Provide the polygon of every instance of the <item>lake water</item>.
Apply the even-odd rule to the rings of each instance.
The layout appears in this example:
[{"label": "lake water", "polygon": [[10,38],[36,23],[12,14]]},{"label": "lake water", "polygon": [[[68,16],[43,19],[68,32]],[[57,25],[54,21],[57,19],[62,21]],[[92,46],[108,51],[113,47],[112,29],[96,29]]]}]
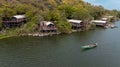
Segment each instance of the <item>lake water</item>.
[{"label": "lake water", "polygon": [[[51,36],[41,37],[14,37],[0,40],[0,67],[120,67],[120,21],[115,23],[119,27],[117,28],[111,29],[107,29],[99,28],[95,30],[86,31],[84,32],[80,32],[69,34]],[[94,43],[97,42],[98,44],[98,46],[96,48],[88,50],[82,50],[81,47],[82,45],[91,44],[89,43]]]}]

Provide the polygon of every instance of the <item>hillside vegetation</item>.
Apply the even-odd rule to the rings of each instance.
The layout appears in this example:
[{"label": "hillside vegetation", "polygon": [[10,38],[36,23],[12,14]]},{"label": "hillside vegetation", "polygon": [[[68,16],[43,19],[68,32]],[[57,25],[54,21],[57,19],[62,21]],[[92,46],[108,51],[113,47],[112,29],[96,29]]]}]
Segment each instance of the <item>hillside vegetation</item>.
[{"label": "hillside vegetation", "polygon": [[0,26],[2,29],[2,21],[1,23],[3,17],[4,18],[9,18],[14,15],[21,14],[25,14],[27,18],[28,23],[24,25],[20,28],[10,30],[14,32],[12,33],[16,33],[18,34],[28,32],[26,33],[31,32],[35,32],[36,24],[41,21],[43,20],[50,21],[54,22],[56,24],[60,31],[65,31],[70,32],[71,30],[70,24],[65,20],[70,19],[71,19],[86,20],[88,21],[94,19],[98,19],[105,15],[112,15],[116,17],[119,17],[120,13],[119,11],[115,10],[107,10],[105,9],[101,6],[95,6],[85,2],[81,0],[0,0]]}]

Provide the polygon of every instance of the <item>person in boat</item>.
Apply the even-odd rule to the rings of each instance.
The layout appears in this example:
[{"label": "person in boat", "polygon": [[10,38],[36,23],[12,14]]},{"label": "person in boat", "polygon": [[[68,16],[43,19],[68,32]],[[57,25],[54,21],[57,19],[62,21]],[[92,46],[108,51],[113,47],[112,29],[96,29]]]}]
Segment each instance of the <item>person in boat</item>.
[{"label": "person in boat", "polygon": [[98,44],[96,43],[92,44],[89,44],[89,46],[93,46],[92,45],[96,46]]},{"label": "person in boat", "polygon": [[96,43],[94,44],[92,44],[96,46],[98,44]]}]

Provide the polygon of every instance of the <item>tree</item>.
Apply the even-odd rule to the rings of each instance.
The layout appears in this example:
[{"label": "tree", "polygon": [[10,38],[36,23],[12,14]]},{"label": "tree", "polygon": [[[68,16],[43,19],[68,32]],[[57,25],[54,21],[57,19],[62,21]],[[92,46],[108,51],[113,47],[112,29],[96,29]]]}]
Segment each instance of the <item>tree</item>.
[{"label": "tree", "polygon": [[81,20],[91,20],[92,19],[92,15],[91,17],[90,12],[86,9],[82,7],[80,8],[76,8],[75,12],[73,13],[72,18],[78,19]]},{"label": "tree", "polygon": [[90,10],[89,9],[90,15],[94,17],[94,19],[99,19],[105,15],[106,13],[104,8],[100,6],[92,6]]},{"label": "tree", "polygon": [[73,18],[72,17],[72,15],[75,11],[76,10],[72,7],[74,6],[68,5],[61,5],[63,6],[59,6],[58,8],[63,14],[64,12],[64,16],[69,19]]},{"label": "tree", "polygon": [[71,24],[66,21],[56,21],[58,22],[54,22],[58,28],[59,31],[63,33],[71,33],[71,26],[72,28]]},{"label": "tree", "polygon": [[55,9],[56,10],[52,10],[46,14],[45,15],[45,20],[50,21],[59,21],[61,18],[60,12],[59,11]]}]

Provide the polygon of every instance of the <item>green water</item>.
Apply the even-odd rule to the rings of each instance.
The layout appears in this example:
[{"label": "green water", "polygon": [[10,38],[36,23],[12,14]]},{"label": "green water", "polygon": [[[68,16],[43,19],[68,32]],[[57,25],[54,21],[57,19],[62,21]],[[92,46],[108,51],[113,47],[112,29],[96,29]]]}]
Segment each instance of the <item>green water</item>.
[{"label": "green water", "polygon": [[[118,22],[115,24],[119,27],[118,28],[112,29],[105,29],[99,28],[95,30],[92,30],[84,32],[80,32],[69,34],[59,35],[43,37],[14,37],[0,40],[0,67],[120,67],[120,23]],[[83,51],[81,48],[82,45],[85,45],[90,43],[94,43],[97,42],[99,46],[93,49]]]}]

